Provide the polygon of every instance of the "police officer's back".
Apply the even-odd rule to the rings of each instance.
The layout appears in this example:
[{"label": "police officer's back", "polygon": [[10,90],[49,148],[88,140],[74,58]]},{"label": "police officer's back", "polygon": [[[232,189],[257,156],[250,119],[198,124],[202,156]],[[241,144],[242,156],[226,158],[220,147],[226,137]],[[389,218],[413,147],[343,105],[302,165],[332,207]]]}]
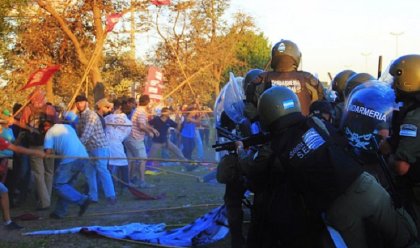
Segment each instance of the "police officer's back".
[{"label": "police officer's back", "polygon": [[246,93],[246,101],[250,104],[246,105],[248,109],[247,114],[250,119],[254,119],[256,116],[255,112],[251,111],[252,107],[257,105],[258,97],[267,89],[274,85],[287,87],[297,94],[302,107],[302,113],[307,116],[309,112],[309,107],[312,102],[324,98],[324,90],[322,85],[317,78],[308,72],[297,70],[301,59],[301,52],[295,43],[289,40],[282,40],[273,46],[271,56],[271,67],[273,71],[261,73],[247,88]]}]

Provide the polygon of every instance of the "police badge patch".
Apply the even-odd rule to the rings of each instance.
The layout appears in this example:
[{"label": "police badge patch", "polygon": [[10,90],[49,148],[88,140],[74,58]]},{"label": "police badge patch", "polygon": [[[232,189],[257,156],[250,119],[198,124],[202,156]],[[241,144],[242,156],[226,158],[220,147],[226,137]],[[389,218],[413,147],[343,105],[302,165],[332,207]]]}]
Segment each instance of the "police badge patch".
[{"label": "police badge patch", "polygon": [[295,105],[292,99],[287,100],[283,101],[283,107],[285,110],[289,109],[294,108]]},{"label": "police badge patch", "polygon": [[282,53],[285,52],[286,48],[285,44],[284,43],[280,43],[278,47],[278,51]]},{"label": "police badge patch", "polygon": [[417,137],[417,126],[416,126],[412,124],[404,124],[400,126],[400,130],[399,134],[400,136],[411,137]]}]

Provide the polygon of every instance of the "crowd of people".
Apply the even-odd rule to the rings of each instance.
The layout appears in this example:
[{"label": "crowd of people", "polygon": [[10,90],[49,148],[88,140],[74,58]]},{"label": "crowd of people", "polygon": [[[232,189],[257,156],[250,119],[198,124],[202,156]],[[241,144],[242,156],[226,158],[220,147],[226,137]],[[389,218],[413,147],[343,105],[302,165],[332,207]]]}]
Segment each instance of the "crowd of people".
[{"label": "crowd of people", "polygon": [[[124,193],[128,187],[151,188],[156,186],[146,181],[145,173],[146,165],[160,166],[159,160],[172,156],[179,161],[177,164],[189,171],[196,169],[198,165],[191,165],[193,159],[196,164],[204,159],[203,144],[208,145],[211,109],[195,102],[177,109],[172,106],[153,106],[148,95],[141,95],[138,100],[130,97],[121,97],[113,99],[101,98],[90,108],[88,98],[84,95],[77,95],[73,109],[65,111],[48,103],[44,91],[37,89],[29,96],[30,102],[26,107],[16,103],[12,113],[3,112],[4,120],[0,121],[1,161],[0,174],[1,178],[0,187],[3,216],[7,231],[22,228],[11,220],[9,209],[24,204],[31,193],[36,195],[36,211],[46,211],[51,209],[50,218],[61,219],[67,214],[68,204],[79,205],[79,216],[83,215],[91,203],[99,203],[101,188],[107,204],[115,205],[118,196]],[[73,187],[79,173],[84,176],[85,187],[80,189]],[[53,192],[57,197],[57,202],[52,204],[51,199]]]},{"label": "crowd of people", "polygon": [[[338,235],[331,231],[335,229],[347,247],[419,247],[418,234],[420,219],[418,159],[420,155],[417,130],[420,124],[420,55],[406,55],[394,60],[385,78],[377,79],[369,74],[346,70],[337,74],[332,81],[330,90],[326,90],[318,79],[310,73],[298,70],[302,54],[297,45],[289,40],[281,40],[272,47],[270,72],[252,68],[240,81],[242,98],[216,117],[219,136],[246,137],[222,148],[229,150],[220,160],[217,171],[217,179],[226,185],[224,198],[231,237],[231,247],[334,247]],[[177,108],[171,106],[161,107],[158,113],[152,113],[151,101],[148,95],[141,95],[137,102],[134,98],[102,99],[95,102],[94,109],[90,109],[87,96],[76,96],[74,109],[61,113],[46,102],[44,93],[36,89],[30,97],[31,103],[23,108],[22,113],[7,122],[0,122],[2,129],[0,142],[1,174],[6,175],[8,163],[14,163],[4,183],[0,183],[1,202],[6,229],[19,229],[19,225],[11,221],[9,207],[23,202],[27,196],[32,174],[39,206],[33,206],[41,211],[50,209],[52,189],[59,199],[49,217],[56,219],[64,218],[69,204],[79,205],[79,216],[83,215],[91,203],[99,202],[98,185],[102,188],[107,204],[114,204],[127,186],[143,188],[155,187],[145,177],[145,165],[156,166],[163,165],[157,157],[167,157],[170,151],[187,172],[197,168],[189,162],[204,160],[204,146],[208,146],[211,122],[209,116],[210,110],[195,103]],[[254,196],[251,208],[251,222],[247,236],[243,231],[243,201],[247,191],[253,192]],[[82,192],[72,186],[78,174],[86,176],[86,190]],[[12,111],[17,112],[22,106],[17,104]],[[259,142],[248,143],[248,136]]]}]

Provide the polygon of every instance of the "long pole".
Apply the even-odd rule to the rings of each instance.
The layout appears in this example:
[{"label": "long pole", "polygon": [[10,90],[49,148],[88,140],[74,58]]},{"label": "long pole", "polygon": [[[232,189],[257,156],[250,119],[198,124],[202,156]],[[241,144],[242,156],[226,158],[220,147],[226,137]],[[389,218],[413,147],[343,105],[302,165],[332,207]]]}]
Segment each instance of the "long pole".
[{"label": "long pole", "polygon": [[162,100],[163,100],[169,97],[170,96],[180,88],[187,83],[189,83],[190,80],[198,75],[203,71],[212,65],[212,63],[208,64],[207,66],[203,67],[198,71],[185,80],[169,93],[165,96],[164,96]]}]

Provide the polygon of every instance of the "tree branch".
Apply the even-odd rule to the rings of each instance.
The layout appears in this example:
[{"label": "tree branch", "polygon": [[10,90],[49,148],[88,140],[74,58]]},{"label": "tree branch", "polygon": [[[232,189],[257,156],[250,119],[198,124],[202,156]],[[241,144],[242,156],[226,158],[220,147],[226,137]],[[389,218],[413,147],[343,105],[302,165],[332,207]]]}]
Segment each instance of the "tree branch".
[{"label": "tree branch", "polygon": [[49,3],[48,1],[38,0],[36,0],[39,6],[49,13],[56,19],[60,26],[62,30],[72,42],[74,46],[80,62],[85,65],[88,63],[88,59],[87,59],[85,54],[82,49],[80,43],[77,38],[71,30],[66,22],[56,11]]}]

